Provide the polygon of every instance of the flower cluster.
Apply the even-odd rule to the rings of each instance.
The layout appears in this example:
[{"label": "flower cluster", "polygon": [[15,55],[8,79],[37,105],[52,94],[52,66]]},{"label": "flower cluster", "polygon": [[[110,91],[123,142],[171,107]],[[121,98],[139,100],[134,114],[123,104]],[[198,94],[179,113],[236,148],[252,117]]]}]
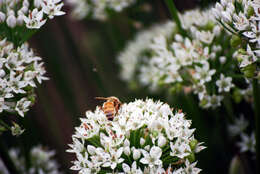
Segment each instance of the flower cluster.
[{"label": "flower cluster", "polygon": [[39,29],[45,24],[48,19],[52,19],[55,16],[65,15],[65,12],[61,11],[63,5],[62,0],[32,0],[34,1],[28,0],[0,0],[0,29],[1,29],[0,33],[2,37],[6,37],[10,41],[11,41],[16,45],[20,45],[30,37],[34,31],[33,29]]},{"label": "flower cluster", "polygon": [[[239,79],[239,83],[243,83],[246,88],[241,88],[234,82],[232,77],[240,73],[236,65],[236,60],[232,58],[234,51],[227,43],[231,37],[218,26],[211,9],[206,11],[194,10],[188,11],[183,14],[179,15],[182,25],[187,35],[183,36],[178,33],[174,24],[171,29],[166,31],[172,31],[167,34],[163,33],[158,33],[149,38],[149,42],[142,43],[142,40],[137,37],[138,42],[132,42],[119,56],[119,61],[122,67],[122,74],[123,79],[129,81],[133,80],[144,86],[148,86],[152,90],[156,90],[160,86],[165,86],[174,92],[178,91],[184,87],[197,94],[200,101],[200,106],[204,108],[214,108],[220,106],[223,99],[226,94],[232,92],[237,98],[245,94],[249,94],[251,88],[245,79]],[[129,49],[142,44],[146,46],[135,52]],[[132,67],[129,68],[124,62],[132,62]],[[123,57],[126,53],[130,55]],[[128,75],[126,79],[124,74]],[[162,25],[161,28],[166,27]]]},{"label": "flower cluster", "polygon": [[170,37],[176,30],[176,26],[174,22],[169,21],[165,23],[153,26],[150,28],[137,34],[137,36],[133,39],[135,40],[130,41],[126,47],[119,53],[118,58],[118,62],[121,66],[121,73],[120,75],[123,80],[128,81],[133,81],[134,79],[135,74],[138,73],[138,69],[141,61],[145,60],[148,55],[149,57],[149,51],[148,44],[149,46],[152,42],[153,37],[157,36],[158,35],[162,35],[166,37]]},{"label": "flower cluster", "polygon": [[127,104],[123,104],[114,118],[113,121],[109,121],[103,111],[98,106],[94,112],[86,111],[86,118],[81,118],[81,125],[76,128],[76,132],[72,137],[74,143],[69,145],[71,149],[67,150],[68,152],[75,153],[77,158],[73,163],[72,170],[79,170],[80,174],[98,173],[102,172],[109,173],[123,173],[154,174],[167,172],[170,173],[187,173],[186,172],[194,174],[199,173],[201,170],[195,167],[196,163],[192,163],[195,159],[194,154],[200,152],[204,148],[193,136],[195,129],[190,129],[191,121],[185,119],[185,115],[180,111],[174,113],[172,109],[168,105],[161,102],[155,102],[150,99],[144,100],[136,100]]},{"label": "flower cluster", "polygon": [[250,68],[251,72],[250,77],[254,76],[255,71],[257,72],[254,64],[257,62],[260,55],[260,39],[259,35],[260,31],[260,4],[258,0],[221,0],[221,2],[216,4],[215,8],[213,10],[216,18],[224,28],[233,34],[232,43],[235,46],[241,45],[241,49],[237,53],[236,57],[237,57],[240,63],[240,68],[244,69],[246,67]]},{"label": "flower cluster", "polygon": [[47,80],[48,78],[44,76],[46,71],[43,66],[43,62],[41,62],[41,58],[35,55],[32,49],[30,49],[26,43],[17,48],[15,48],[13,44],[9,42],[5,39],[0,41],[0,114],[4,111],[13,112],[17,112],[20,116],[24,116],[24,113],[28,111],[30,106],[34,103],[35,94],[33,89],[36,88],[37,83],[41,83],[43,80]]},{"label": "flower cluster", "polygon": [[15,0],[17,1],[9,0],[5,0],[0,2],[0,23],[4,23],[11,28],[18,26],[26,25],[27,28],[32,29],[38,29],[43,25],[44,25],[48,18],[51,19],[55,17],[53,16],[58,16],[66,14],[61,10],[63,3],[59,0],[35,0],[32,2],[28,0]]},{"label": "flower cluster", "polygon": [[[23,157],[19,149],[10,149],[9,154],[19,172],[29,174],[37,174],[35,173],[44,174],[59,174],[63,173],[58,170],[58,167],[59,169],[57,162],[53,158],[55,154],[55,151],[49,151],[45,149],[40,145],[39,146],[33,147],[30,152],[29,156],[30,160],[30,166],[27,170],[26,167],[26,160],[24,156]],[[1,166],[1,159],[0,161],[0,167],[1,171],[0,172],[1,174],[9,174],[7,170],[6,171],[4,165]],[[1,172],[2,170],[4,172],[2,173]]]},{"label": "flower cluster", "polygon": [[73,16],[78,19],[82,19],[88,16],[90,16],[95,19],[102,20],[106,19],[109,14],[110,11],[120,12],[121,11],[134,3],[137,0],[68,0],[68,4],[69,2],[73,8]]}]

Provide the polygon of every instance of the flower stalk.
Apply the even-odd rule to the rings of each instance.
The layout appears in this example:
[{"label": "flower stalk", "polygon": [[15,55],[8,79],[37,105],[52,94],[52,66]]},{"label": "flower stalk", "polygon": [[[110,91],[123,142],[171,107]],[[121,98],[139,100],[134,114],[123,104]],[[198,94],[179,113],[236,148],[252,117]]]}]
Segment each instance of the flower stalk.
[{"label": "flower stalk", "polygon": [[169,10],[174,21],[175,21],[179,31],[182,36],[186,36],[186,33],[184,29],[182,28],[180,18],[179,20],[178,12],[177,8],[176,8],[174,3],[173,0],[165,0],[166,3]]},{"label": "flower stalk", "polygon": [[[260,153],[259,149],[260,150],[258,146],[259,146],[259,140],[260,132],[259,134],[260,128],[259,130],[260,122],[260,110],[258,104],[260,103],[260,99],[259,96],[260,98],[259,92],[258,81],[257,79],[253,79],[252,86],[253,84],[253,88],[254,106],[255,122],[255,126],[256,132],[255,130],[256,146],[256,159],[258,163],[260,161],[259,157],[260,159]],[[257,166],[257,171],[259,171],[260,169],[258,165]]]}]

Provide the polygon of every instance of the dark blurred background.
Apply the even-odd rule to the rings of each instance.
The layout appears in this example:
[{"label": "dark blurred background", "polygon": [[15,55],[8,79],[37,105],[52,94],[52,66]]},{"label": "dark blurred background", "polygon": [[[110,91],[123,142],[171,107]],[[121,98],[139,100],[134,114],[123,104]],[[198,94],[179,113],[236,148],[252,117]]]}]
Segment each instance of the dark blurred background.
[{"label": "dark blurred background", "polygon": [[[150,26],[155,23],[161,22],[170,19],[170,15],[167,8],[162,0],[140,0],[137,4],[130,8],[119,14],[114,14],[107,22],[101,22],[88,19],[77,21],[71,18],[70,13],[70,8],[65,6],[66,15],[50,21],[30,40],[32,46],[43,59],[50,79],[37,88],[37,102],[22,121],[22,125],[26,130],[23,135],[18,138],[11,137],[8,133],[4,135],[8,140],[10,146],[21,144],[27,152],[33,145],[42,144],[57,151],[57,158],[60,163],[62,170],[68,173],[74,173],[69,170],[74,155],[64,152],[68,148],[68,144],[72,142],[71,136],[74,132],[74,127],[79,125],[79,118],[85,116],[85,111],[90,110],[94,110],[96,106],[102,104],[93,97],[100,96],[117,96],[121,101],[126,102],[133,100],[135,98],[142,98],[151,97],[168,103],[175,108],[182,108],[188,118],[193,120],[193,125],[196,129],[196,138],[200,141],[204,142],[208,148],[197,155],[198,167],[203,169],[202,173],[209,173],[213,174],[222,173],[228,173],[229,164],[233,156],[238,150],[232,146],[228,140],[226,133],[226,126],[224,120],[225,115],[218,115],[223,112],[221,109],[216,111],[214,115],[200,109],[193,103],[198,101],[193,97],[181,94],[172,98],[164,92],[152,95],[148,94],[144,88],[137,91],[130,91],[127,84],[120,80],[119,75],[119,67],[116,62],[116,56],[129,40],[133,38],[136,32]],[[200,7],[207,8],[211,0],[175,0],[175,4],[180,11]],[[251,165],[244,161],[245,166]]]}]

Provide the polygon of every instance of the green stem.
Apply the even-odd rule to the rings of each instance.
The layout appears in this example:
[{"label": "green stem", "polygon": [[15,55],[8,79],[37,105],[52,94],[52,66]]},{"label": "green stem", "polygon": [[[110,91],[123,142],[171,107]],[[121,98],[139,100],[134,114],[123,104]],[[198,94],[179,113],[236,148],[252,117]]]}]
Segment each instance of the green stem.
[{"label": "green stem", "polygon": [[9,130],[11,130],[10,126],[0,119],[0,124],[4,127]]},{"label": "green stem", "polygon": [[[252,86],[253,84],[253,94],[254,100],[253,98],[254,106],[255,122],[255,127],[256,131],[255,129],[256,146],[256,159],[258,164],[260,162],[260,161],[259,157],[260,159],[259,139],[260,133],[259,135],[260,128],[259,130],[260,122],[260,109],[258,104],[260,104],[260,99],[259,90],[258,81],[257,79],[253,79]],[[260,168],[259,165],[257,165],[257,170],[259,173]]]},{"label": "green stem", "polygon": [[20,174],[16,168],[16,167],[13,162],[9,155],[8,150],[6,147],[6,146],[3,141],[4,140],[0,140],[0,155],[2,160],[6,167],[9,172],[9,173],[14,174]]},{"label": "green stem", "polygon": [[173,19],[176,23],[180,33],[182,36],[186,36],[187,35],[184,29],[182,28],[180,18],[179,20],[178,12],[177,8],[176,8],[174,3],[173,0],[165,0],[165,1],[170,12]]}]

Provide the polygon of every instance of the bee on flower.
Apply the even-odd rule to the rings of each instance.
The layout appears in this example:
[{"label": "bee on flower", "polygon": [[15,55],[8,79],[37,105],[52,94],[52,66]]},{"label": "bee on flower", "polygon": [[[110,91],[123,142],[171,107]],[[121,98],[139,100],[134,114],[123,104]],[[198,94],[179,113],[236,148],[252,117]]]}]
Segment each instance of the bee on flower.
[{"label": "bee on flower", "polygon": [[94,112],[90,111],[86,111],[86,117],[81,119],[81,125],[75,128],[76,132],[72,137],[73,143],[68,145],[71,148],[66,151],[76,155],[76,159],[73,163],[72,170],[76,170],[79,174],[98,173],[124,173],[157,174],[159,170],[162,174],[168,171],[168,173],[183,172],[188,170],[198,174],[201,170],[195,167],[196,163],[194,158],[191,160],[190,156],[194,156],[194,154],[199,152],[205,148],[194,137],[194,133],[195,129],[191,129],[191,121],[185,119],[185,115],[180,111],[174,112],[169,105],[158,101],[154,101],[150,99],[136,101],[122,104],[116,116],[112,121],[107,119],[101,107],[97,107]]}]

